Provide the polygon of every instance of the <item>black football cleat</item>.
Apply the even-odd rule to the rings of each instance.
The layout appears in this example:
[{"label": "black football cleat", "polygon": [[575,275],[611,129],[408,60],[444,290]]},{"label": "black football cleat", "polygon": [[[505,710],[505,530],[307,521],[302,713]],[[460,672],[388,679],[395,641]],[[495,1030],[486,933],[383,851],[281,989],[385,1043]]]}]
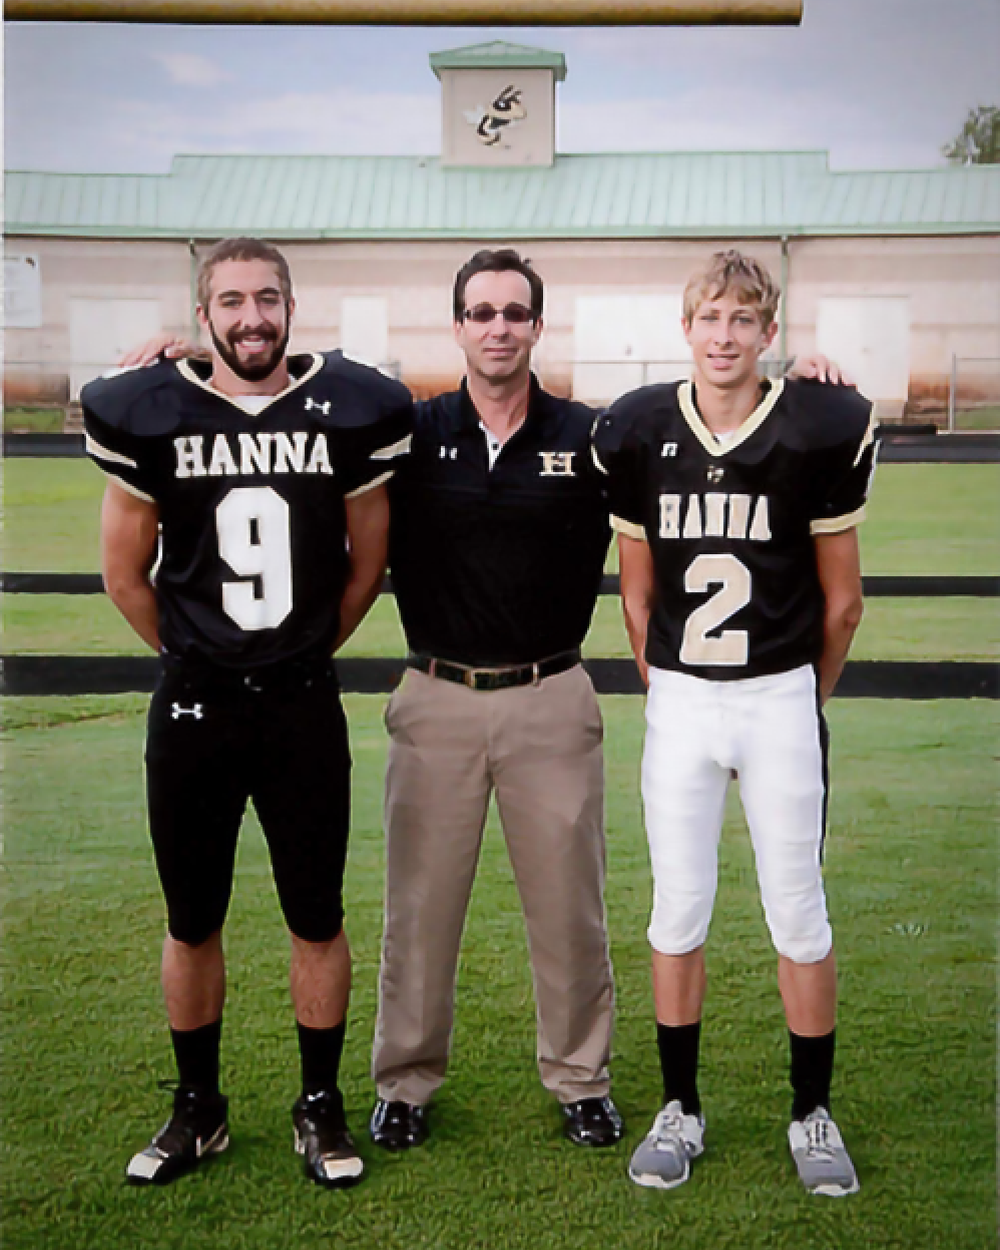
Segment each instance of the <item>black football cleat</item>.
[{"label": "black football cleat", "polygon": [[388,1101],[380,1098],[375,1107],[370,1122],[370,1131],[373,1142],[383,1148],[392,1151],[400,1151],[422,1145],[428,1138],[428,1130],[425,1107],[400,1101]]},{"label": "black football cleat", "polygon": [[605,1147],[614,1145],[622,1139],[625,1130],[621,1116],[611,1099],[606,1096],[599,1098],[590,1098],[563,1105],[564,1129],[566,1137],[575,1144],[596,1147]]},{"label": "black football cleat", "polygon": [[305,1174],[316,1183],[330,1188],[346,1188],[356,1184],[363,1178],[364,1165],[346,1124],[341,1093],[336,1090],[304,1094],[295,1103],[292,1111],[296,1152],[303,1156]]},{"label": "black football cleat", "polygon": [[220,1094],[205,1094],[191,1089],[177,1088],[174,1094],[174,1108],[170,1119],[153,1139],[149,1146],[131,1159],[126,1170],[127,1182],[134,1185],[158,1184],[165,1185],[197,1167],[204,1159],[220,1153],[228,1147],[227,1099]]}]

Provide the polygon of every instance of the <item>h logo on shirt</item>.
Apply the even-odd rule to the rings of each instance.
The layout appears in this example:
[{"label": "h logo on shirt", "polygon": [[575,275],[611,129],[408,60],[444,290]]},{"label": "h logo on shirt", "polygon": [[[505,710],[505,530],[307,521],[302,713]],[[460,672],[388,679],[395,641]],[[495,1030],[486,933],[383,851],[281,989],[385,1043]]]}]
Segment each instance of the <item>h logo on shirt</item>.
[{"label": "h logo on shirt", "polygon": [[540,471],[540,476],[576,476],[573,467],[574,452],[559,452],[539,451],[542,462],[542,467]]},{"label": "h logo on shirt", "polygon": [[328,416],[332,406],[332,401],[320,401],[314,400],[311,396],[305,399],[304,407],[307,411],[314,408],[320,410],[324,416]]}]

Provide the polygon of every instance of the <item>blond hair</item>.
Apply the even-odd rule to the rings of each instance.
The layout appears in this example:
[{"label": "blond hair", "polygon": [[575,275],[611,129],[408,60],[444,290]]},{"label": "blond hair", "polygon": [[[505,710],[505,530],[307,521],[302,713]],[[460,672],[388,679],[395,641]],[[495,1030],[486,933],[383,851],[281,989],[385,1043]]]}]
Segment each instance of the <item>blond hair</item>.
[{"label": "blond hair", "polygon": [[697,310],[703,302],[731,295],[741,303],[758,311],[762,327],[765,331],[775,320],[780,296],[780,289],[767,270],[759,261],[734,249],[714,253],[707,264],[689,279],[683,294],[683,315],[686,322],[691,323]]}]

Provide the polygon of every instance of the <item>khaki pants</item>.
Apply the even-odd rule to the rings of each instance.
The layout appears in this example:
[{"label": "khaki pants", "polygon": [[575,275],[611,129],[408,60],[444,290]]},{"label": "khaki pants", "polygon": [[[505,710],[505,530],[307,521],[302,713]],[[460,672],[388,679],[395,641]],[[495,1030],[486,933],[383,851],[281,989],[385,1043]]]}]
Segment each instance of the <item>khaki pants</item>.
[{"label": "khaki pants", "polygon": [[543,1084],[562,1103],[606,1095],[613,1007],[613,987],[603,899],[604,862],[602,728],[600,713],[589,677],[580,666],[528,686],[493,692],[475,691],[410,669],[386,710],[390,738],[385,807],[387,839],[386,905],[373,1072],[380,1098],[424,1105],[444,1080],[450,1048],[459,945],[475,873],[490,794],[494,790],[526,923],[536,999],[538,1065]]}]

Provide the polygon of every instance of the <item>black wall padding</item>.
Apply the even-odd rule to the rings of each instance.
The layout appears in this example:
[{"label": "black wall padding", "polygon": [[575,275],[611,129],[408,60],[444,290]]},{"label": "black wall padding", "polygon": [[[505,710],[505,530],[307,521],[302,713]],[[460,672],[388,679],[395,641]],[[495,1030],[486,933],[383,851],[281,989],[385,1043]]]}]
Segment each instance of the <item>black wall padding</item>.
[{"label": "black wall padding", "polygon": [[[7,695],[34,696],[147,692],[153,689],[158,664],[155,657],[13,656],[2,659],[2,692]],[[907,662],[849,661],[837,691],[837,697],[924,699],[1000,698],[1000,667],[988,662]],[[337,663],[343,689],[349,693],[388,693],[394,688],[406,667],[401,659],[357,658],[344,658]],[[634,664],[629,659],[597,659],[584,662],[600,694],[637,694],[643,690]]]},{"label": "black wall padding", "polygon": [[[876,575],[863,578],[864,592],[868,597],[1000,597],[1000,576],[884,576]],[[0,591],[9,594],[64,594],[71,595],[104,593],[100,573],[52,573],[14,572],[0,574]],[[609,574],[602,578],[601,594],[618,596],[619,592],[619,575]],[[380,593],[393,594],[391,580],[387,576]]]}]

